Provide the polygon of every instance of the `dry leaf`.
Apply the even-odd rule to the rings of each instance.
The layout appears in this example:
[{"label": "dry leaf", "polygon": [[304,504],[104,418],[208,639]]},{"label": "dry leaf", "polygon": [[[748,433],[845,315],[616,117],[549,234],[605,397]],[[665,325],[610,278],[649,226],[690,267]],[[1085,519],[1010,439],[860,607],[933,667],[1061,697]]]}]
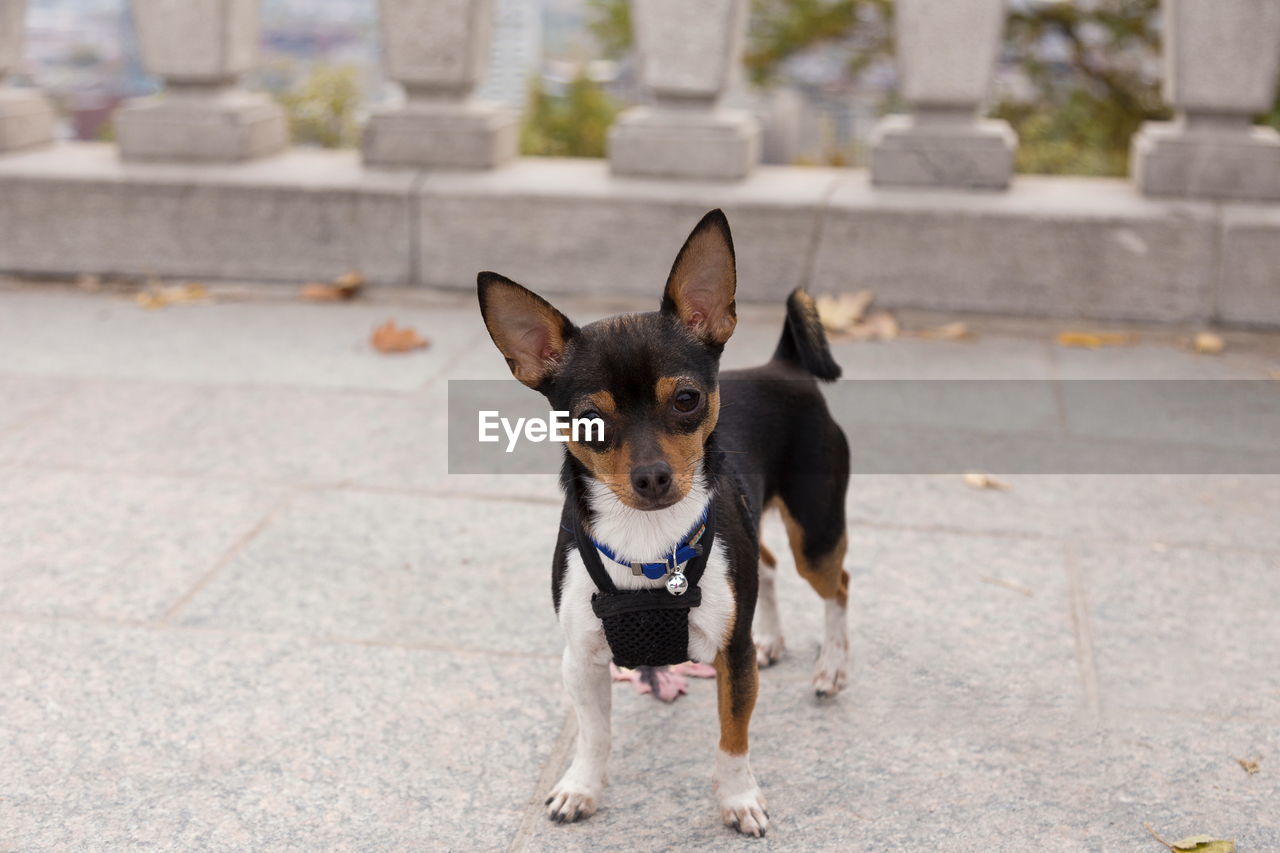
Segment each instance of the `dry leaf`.
[{"label": "dry leaf", "polygon": [[1144,828],[1160,843],[1171,851],[1193,851],[1197,853],[1236,853],[1235,841],[1216,839],[1207,835],[1198,835],[1182,839],[1172,843],[1168,842],[1157,833],[1150,823],[1145,823]]},{"label": "dry leaf", "polygon": [[1063,331],[1057,337],[1058,344],[1065,347],[1092,349],[1098,349],[1106,347],[1127,346],[1137,343],[1139,339],[1138,334],[1123,332],[1098,332],[1076,331]]},{"label": "dry leaf", "polygon": [[985,473],[970,472],[963,475],[963,479],[966,484],[972,488],[982,490],[1007,490],[1011,487],[1006,483]]},{"label": "dry leaf", "polygon": [[161,308],[171,304],[199,302],[209,301],[208,291],[202,283],[186,283],[176,285],[166,286],[150,285],[136,294],[135,301],[140,307],[151,309]]},{"label": "dry leaf", "polygon": [[911,333],[913,336],[933,340],[953,341],[970,339],[974,337],[964,322],[954,322],[939,326],[915,331]]},{"label": "dry leaf", "polygon": [[1225,347],[1225,343],[1219,335],[1209,332],[1201,332],[1196,334],[1192,342],[1192,346],[1195,352],[1202,354],[1218,354],[1222,353]]},{"label": "dry leaf", "polygon": [[341,301],[353,299],[363,289],[364,279],[360,273],[354,271],[343,274],[329,283],[311,282],[304,284],[300,289],[299,294],[302,298],[313,301]]},{"label": "dry leaf", "polygon": [[1236,758],[1237,762],[1247,774],[1252,775],[1256,774],[1260,771],[1259,763],[1260,759],[1254,759]]},{"label": "dry leaf", "polygon": [[1002,587],[1029,597],[1033,596],[1033,590],[1021,584],[1004,579],[988,576],[981,576],[980,580],[985,583]]},{"label": "dry leaf", "polygon": [[1215,839],[1207,835],[1197,835],[1173,842],[1171,849],[1178,851],[1195,851],[1195,853],[1235,853],[1236,848],[1234,840]]},{"label": "dry leaf", "polygon": [[845,332],[862,320],[874,297],[873,291],[863,290],[853,294],[842,294],[838,296],[822,295],[815,301],[821,324],[829,332],[836,334]]},{"label": "dry leaf", "polygon": [[415,330],[408,326],[398,327],[392,319],[375,329],[371,336],[371,344],[379,351],[383,353],[402,353],[426,347],[430,344]]}]

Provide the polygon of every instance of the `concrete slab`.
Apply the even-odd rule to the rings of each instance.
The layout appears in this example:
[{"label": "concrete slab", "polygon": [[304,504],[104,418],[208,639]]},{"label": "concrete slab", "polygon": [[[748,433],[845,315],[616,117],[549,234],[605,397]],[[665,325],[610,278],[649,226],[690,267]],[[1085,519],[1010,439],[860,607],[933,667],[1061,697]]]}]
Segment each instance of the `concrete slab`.
[{"label": "concrete slab", "polygon": [[[442,374],[463,353],[482,342],[491,347],[477,309],[375,298],[344,304],[307,303],[288,291],[271,295],[258,290],[216,297],[209,303],[179,304],[156,310],[141,309],[129,295],[87,294],[64,288],[27,287],[6,293],[0,319],[0,365],[28,376],[155,380],[412,392]],[[431,344],[428,349],[392,356],[378,353],[369,343],[370,332],[388,319],[416,328]],[[53,345],[60,341],[75,342],[72,346]]]},{"label": "concrete slab", "polygon": [[1273,521],[1280,503],[1280,476],[1136,476],[996,475],[1012,487],[1006,491],[972,489],[959,475],[917,476],[863,475],[852,479],[847,505],[850,520],[856,527],[862,525],[964,531],[995,535],[1131,542],[1147,548],[1179,545],[1246,546],[1251,549],[1280,551],[1280,534]]},{"label": "concrete slab", "polygon": [[839,172],[829,169],[758,168],[745,180],[732,184],[612,176],[605,161],[525,158],[506,167],[482,173],[436,172],[426,176],[417,195],[420,275],[423,284],[448,288],[472,288],[478,270],[494,270],[544,294],[621,294],[660,297],[673,260],[688,233],[709,208],[723,207],[733,225],[737,255],[739,296],[743,299],[779,299],[802,282],[823,199]]},{"label": "concrete slab", "polygon": [[978,194],[953,191],[890,190],[872,187],[864,175],[854,173],[833,191],[814,261],[812,288],[817,291],[871,288],[886,306],[1070,316],[1175,321],[1209,317],[1214,272],[1215,210],[1211,204],[1143,199],[1122,181],[1078,178],[1064,181],[1028,176],[1016,179],[1006,194]]},{"label": "concrete slab", "polygon": [[283,494],[277,489],[186,479],[103,475],[0,467],[0,548],[5,556],[0,565],[0,610],[13,613],[137,620],[158,619],[264,519]]},{"label": "concrete slab", "polygon": [[239,165],[122,163],[113,145],[76,143],[7,156],[0,163],[0,234],[0,269],[52,274],[107,273],[285,281],[326,280],[354,268],[376,283],[401,284],[412,281],[409,198],[415,175],[362,170],[357,153],[300,149]]},{"label": "concrete slab", "polygon": [[0,843],[13,849],[106,851],[157,847],[234,851],[486,849],[504,848],[514,835],[540,768],[552,751],[563,720],[562,707],[552,688],[554,662],[373,646],[327,645],[270,636],[10,622],[0,626],[5,655],[0,660],[0,711],[7,733],[0,741],[0,760],[6,769],[0,806]]},{"label": "concrete slab", "polygon": [[387,494],[328,492],[300,496],[203,588],[177,617],[181,624],[494,651],[522,655],[558,656],[562,644],[550,597],[550,564],[559,522],[559,505],[451,499]]},{"label": "concrete slab", "polygon": [[1275,624],[1273,602],[1280,593],[1277,554],[1235,550],[1177,548],[1160,551],[1135,546],[1081,545],[1075,556],[1087,593],[1103,707],[1150,709],[1217,716],[1221,718],[1280,720],[1280,676],[1268,651],[1280,645],[1280,625]]},{"label": "concrete slab", "polygon": [[1249,325],[1273,325],[1280,316],[1280,281],[1275,273],[1280,266],[1280,210],[1276,205],[1233,205],[1223,205],[1222,224],[1223,264],[1221,285],[1218,300],[1218,314],[1225,321]]}]

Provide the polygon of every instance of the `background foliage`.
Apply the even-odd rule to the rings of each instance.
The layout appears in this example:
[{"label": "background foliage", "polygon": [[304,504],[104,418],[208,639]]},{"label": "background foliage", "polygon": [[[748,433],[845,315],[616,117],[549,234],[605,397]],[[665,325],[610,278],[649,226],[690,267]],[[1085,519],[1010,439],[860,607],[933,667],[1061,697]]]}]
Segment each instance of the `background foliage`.
[{"label": "background foliage", "polygon": [[[1097,0],[1088,4],[1042,0],[1010,12],[1003,57],[1019,69],[1032,89],[1030,98],[995,103],[990,114],[1008,120],[1019,134],[1018,169],[1023,172],[1104,175],[1126,175],[1130,137],[1145,120],[1169,118],[1152,69],[1159,52],[1158,0]],[[850,50],[848,73],[851,82],[868,65],[892,56],[892,0],[754,0],[746,64],[751,81],[760,86],[776,84],[788,60],[812,48],[839,42]],[[593,11],[592,31],[603,48],[615,56],[623,55],[632,43],[627,0],[589,0]],[[1064,61],[1047,62],[1043,57],[1046,40],[1067,47]],[[1280,99],[1264,120],[1280,128]]]}]

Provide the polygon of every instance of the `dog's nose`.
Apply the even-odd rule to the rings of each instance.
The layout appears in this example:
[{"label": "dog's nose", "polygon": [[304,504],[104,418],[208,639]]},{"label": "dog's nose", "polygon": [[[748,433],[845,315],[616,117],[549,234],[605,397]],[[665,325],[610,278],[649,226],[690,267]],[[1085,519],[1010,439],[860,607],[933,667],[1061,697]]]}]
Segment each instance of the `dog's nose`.
[{"label": "dog's nose", "polygon": [[670,489],[672,481],[672,472],[670,466],[664,461],[636,467],[632,471],[630,476],[633,488],[638,495],[647,499],[656,500],[665,496]]}]

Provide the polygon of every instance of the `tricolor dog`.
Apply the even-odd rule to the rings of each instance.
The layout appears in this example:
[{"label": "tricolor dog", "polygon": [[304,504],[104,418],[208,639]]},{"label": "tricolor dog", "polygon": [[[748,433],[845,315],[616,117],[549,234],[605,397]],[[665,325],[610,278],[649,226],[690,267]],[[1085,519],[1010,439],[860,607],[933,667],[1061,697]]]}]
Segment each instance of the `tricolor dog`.
[{"label": "tricolor dog", "polygon": [[784,649],[776,599],[774,559],[759,541],[759,522],[766,509],[781,513],[798,570],[824,601],[826,629],[812,682],[819,696],[835,695],[847,680],[845,496],[849,472],[848,442],[829,412],[816,380],[834,381],[841,374],[831,355],[812,299],[800,289],[790,294],[782,336],[770,361],[759,368],[719,373],[720,356],[737,323],[735,257],[728,221],[717,209],[699,221],[673,263],[658,312],[620,315],[578,327],[544,299],[501,275],[485,271],[478,275],[478,299],[487,329],[517,380],[545,395],[554,409],[605,422],[603,437],[567,442],[562,473],[566,499],[552,563],[552,598],[566,639],[561,671],[579,723],[575,758],[547,800],[549,818],[566,823],[592,815],[601,804],[610,745],[611,681],[608,663],[655,666],[690,660],[714,663],[717,672],[720,737],[714,768],[714,788],[723,822],[746,835],[764,836],[770,820],[748,758],[748,729],[757,694],[757,668],[777,661]]}]

